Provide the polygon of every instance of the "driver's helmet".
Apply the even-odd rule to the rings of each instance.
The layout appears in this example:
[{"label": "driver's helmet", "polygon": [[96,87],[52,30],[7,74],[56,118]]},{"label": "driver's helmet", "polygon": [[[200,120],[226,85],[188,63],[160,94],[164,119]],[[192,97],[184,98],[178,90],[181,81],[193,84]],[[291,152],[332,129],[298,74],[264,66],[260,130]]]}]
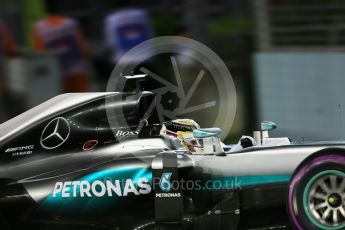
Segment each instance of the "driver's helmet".
[{"label": "driver's helmet", "polygon": [[197,142],[197,141],[193,136],[193,130],[200,129],[200,126],[194,120],[190,119],[176,119],[169,121],[163,122],[162,128],[160,132],[160,135],[164,136],[169,135],[171,135],[179,139],[184,148],[193,152],[196,152],[195,146]]}]

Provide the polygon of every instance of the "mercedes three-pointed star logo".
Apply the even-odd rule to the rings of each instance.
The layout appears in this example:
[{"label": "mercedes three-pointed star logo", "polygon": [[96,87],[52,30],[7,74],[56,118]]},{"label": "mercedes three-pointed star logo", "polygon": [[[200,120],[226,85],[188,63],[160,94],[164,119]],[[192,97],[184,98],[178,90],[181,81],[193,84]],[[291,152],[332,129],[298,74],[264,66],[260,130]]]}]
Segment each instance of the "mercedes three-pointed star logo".
[{"label": "mercedes three-pointed star logo", "polygon": [[44,129],[41,135],[41,137],[40,142],[42,147],[46,149],[54,149],[60,146],[67,141],[68,138],[70,133],[70,127],[68,122],[65,118],[61,117],[57,117],[49,122]]}]

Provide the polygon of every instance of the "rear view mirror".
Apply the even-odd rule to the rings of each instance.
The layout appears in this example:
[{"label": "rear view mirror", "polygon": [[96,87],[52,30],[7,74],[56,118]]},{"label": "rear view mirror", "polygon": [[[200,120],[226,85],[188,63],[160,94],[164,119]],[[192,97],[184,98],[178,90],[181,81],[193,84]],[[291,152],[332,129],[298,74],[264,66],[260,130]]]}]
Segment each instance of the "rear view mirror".
[{"label": "rear view mirror", "polygon": [[219,137],[221,134],[221,130],[218,128],[206,128],[204,129],[197,129],[193,130],[193,135],[195,138],[199,138],[214,137]]},{"label": "rear view mirror", "polygon": [[278,126],[273,122],[268,121],[264,121],[262,122],[261,123],[261,130],[264,131],[269,131],[274,129]]}]

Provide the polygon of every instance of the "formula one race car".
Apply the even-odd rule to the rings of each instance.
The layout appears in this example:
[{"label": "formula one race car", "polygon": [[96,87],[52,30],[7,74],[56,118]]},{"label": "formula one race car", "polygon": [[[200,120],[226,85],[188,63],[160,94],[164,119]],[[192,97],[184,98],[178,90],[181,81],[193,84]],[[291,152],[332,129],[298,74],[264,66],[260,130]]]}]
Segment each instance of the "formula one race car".
[{"label": "formula one race car", "polygon": [[[145,107],[154,102],[154,96],[150,91],[131,93],[80,93],[60,95],[0,125],[0,210],[1,214],[0,229],[38,229],[53,226],[72,226],[84,229],[94,228],[125,229],[245,229],[264,228],[268,223],[273,226],[283,223],[299,229],[345,229],[345,143],[293,143],[287,138],[270,138],[267,132],[276,126],[270,122],[263,122],[260,131],[254,132],[253,137],[244,136],[236,145],[226,145],[220,142],[220,128],[201,129],[193,120],[179,119],[158,124],[156,113],[145,113]],[[117,126],[110,125],[109,120],[116,119],[118,115],[126,119]],[[105,103],[109,98],[113,103]]]}]

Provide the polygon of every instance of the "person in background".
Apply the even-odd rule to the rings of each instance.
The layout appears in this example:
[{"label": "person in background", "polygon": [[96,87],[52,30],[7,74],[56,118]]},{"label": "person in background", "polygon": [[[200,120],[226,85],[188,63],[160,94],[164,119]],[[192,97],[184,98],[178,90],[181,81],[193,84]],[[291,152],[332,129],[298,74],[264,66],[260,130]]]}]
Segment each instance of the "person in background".
[{"label": "person in background", "polygon": [[32,30],[32,37],[34,49],[39,52],[49,51],[56,52],[60,63],[63,76],[63,88],[64,92],[83,92],[90,91],[90,81],[85,60],[85,58],[89,57],[89,50],[88,46],[76,20],[71,18],[54,15],[54,10],[51,5],[47,5],[48,17],[35,23]]},{"label": "person in background", "polygon": [[[152,37],[152,26],[150,20],[149,14],[144,9],[132,8],[127,9],[123,9],[110,14],[105,19],[104,25],[105,29],[106,42],[107,46],[111,49],[112,53],[112,59],[113,63],[118,62],[121,57],[127,52],[134,47],[144,41]],[[138,60],[130,60],[135,62]]]},{"label": "person in background", "polygon": [[[10,32],[9,32],[5,23],[1,18],[0,20],[0,58],[2,59],[5,57],[9,57],[14,55],[15,53],[15,43]],[[4,94],[5,88],[5,75],[4,71],[3,60],[1,60],[0,67],[0,95]]]},{"label": "person in background", "polygon": [[1,123],[16,115],[20,113],[24,107],[23,101],[20,96],[12,92],[8,87],[8,79],[6,79],[5,66],[5,58],[9,58],[15,56],[17,53],[16,45],[10,32],[7,27],[6,23],[0,18],[0,123]]}]

